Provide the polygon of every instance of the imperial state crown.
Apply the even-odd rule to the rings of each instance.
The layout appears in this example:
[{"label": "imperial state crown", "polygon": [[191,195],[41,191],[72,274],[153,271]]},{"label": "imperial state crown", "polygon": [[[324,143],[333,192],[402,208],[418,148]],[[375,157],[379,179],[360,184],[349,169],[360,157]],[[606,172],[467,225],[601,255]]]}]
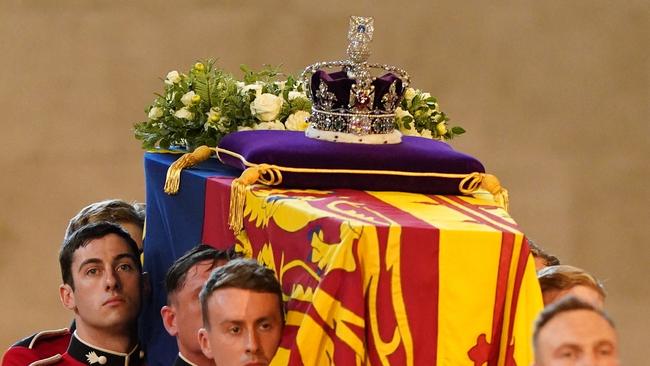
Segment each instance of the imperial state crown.
[{"label": "imperial state crown", "polygon": [[[306,136],[317,139],[339,142],[373,144],[392,144],[401,142],[401,133],[395,129],[395,112],[409,83],[409,77],[406,71],[395,66],[367,62],[370,55],[369,45],[372,40],[374,30],[373,17],[351,16],[348,34],[347,60],[319,62],[306,67],[301,76],[313,105]],[[378,70],[385,73],[379,77],[372,74]],[[340,68],[340,71],[328,72],[324,69]]]}]

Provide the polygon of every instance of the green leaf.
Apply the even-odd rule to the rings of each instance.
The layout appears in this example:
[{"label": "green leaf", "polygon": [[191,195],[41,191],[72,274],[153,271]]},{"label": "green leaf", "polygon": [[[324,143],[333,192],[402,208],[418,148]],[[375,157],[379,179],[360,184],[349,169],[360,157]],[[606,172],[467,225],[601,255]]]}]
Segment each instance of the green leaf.
[{"label": "green leaf", "polygon": [[451,132],[456,135],[460,135],[466,132],[466,130],[459,126],[455,126],[451,128]]}]

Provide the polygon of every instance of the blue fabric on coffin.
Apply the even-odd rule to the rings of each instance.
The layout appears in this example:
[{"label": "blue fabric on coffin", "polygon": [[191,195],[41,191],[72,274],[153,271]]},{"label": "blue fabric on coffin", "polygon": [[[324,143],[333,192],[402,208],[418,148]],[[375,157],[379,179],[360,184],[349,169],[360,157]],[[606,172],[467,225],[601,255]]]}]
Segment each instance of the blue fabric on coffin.
[{"label": "blue fabric on coffin", "polygon": [[[266,163],[286,167],[328,169],[381,170],[432,173],[447,173],[466,174],[475,172],[484,173],[484,167],[476,158],[454,150],[445,142],[419,137],[403,136],[401,143],[374,145],[330,142],[306,137],[303,132],[293,131],[257,130],[255,131],[244,131],[228,134],[221,141],[218,147],[241,154],[248,162],[257,164]],[[339,188],[348,188],[361,190],[414,192],[418,193],[459,195],[460,178],[420,177],[377,174],[293,173],[282,171],[282,186],[290,188],[330,189]],[[226,164],[241,169],[247,168],[239,160],[221,152],[218,157]]]},{"label": "blue fabric on coffin", "polygon": [[167,169],[181,154],[168,154],[146,153],[144,162],[146,185],[146,225],[144,243],[144,271],[149,273],[151,288],[150,297],[143,306],[143,310],[140,319],[140,337],[147,354],[147,362],[149,366],[167,366],[173,363],[178,353],[176,340],[167,333],[162,324],[160,313],[161,307],[166,304],[166,295],[164,285],[166,271],[175,260],[191,248],[200,243],[202,237],[206,178],[213,176],[236,176],[240,173],[220,163],[215,159],[211,159],[181,173],[181,187],[176,195],[167,195],[163,190]]}]

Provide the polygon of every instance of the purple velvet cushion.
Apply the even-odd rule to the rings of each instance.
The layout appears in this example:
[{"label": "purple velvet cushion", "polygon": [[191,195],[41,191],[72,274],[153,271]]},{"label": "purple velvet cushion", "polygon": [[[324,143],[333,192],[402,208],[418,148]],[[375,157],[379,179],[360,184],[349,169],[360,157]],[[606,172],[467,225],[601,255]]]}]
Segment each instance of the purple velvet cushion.
[{"label": "purple velvet cushion", "polygon": [[[256,131],[244,131],[228,134],[221,140],[219,147],[241,154],[247,161],[257,164],[264,163],[287,167],[311,168],[387,170],[416,172],[455,173],[485,172],[483,165],[474,157],[455,151],[447,143],[418,137],[403,136],[402,143],[390,145],[374,145],[339,143],[306,138],[303,132],[293,131],[258,130]],[[399,191],[438,194],[459,194],[458,185],[461,179],[375,175],[317,173],[296,173],[282,172],[282,187],[323,189],[344,188],[381,191]],[[246,167],[237,159],[222,153],[220,157],[225,164],[242,170]]]}]

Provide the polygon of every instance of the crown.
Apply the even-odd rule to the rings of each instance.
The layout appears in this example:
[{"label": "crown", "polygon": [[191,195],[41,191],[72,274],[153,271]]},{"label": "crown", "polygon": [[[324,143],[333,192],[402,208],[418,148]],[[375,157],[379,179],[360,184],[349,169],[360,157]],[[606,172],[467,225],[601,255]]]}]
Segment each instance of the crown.
[{"label": "crown", "polygon": [[[409,77],[406,71],[395,66],[367,63],[370,53],[369,46],[374,33],[373,17],[351,16],[348,34],[347,60],[323,62],[319,62],[306,67],[301,77],[313,105],[306,136],[329,141],[374,144],[401,142],[401,133],[395,129],[395,112],[409,83]],[[372,74],[380,69],[384,74],[377,77]],[[325,69],[340,69],[329,73]]]}]

